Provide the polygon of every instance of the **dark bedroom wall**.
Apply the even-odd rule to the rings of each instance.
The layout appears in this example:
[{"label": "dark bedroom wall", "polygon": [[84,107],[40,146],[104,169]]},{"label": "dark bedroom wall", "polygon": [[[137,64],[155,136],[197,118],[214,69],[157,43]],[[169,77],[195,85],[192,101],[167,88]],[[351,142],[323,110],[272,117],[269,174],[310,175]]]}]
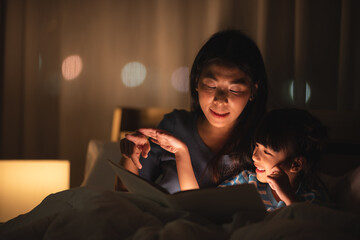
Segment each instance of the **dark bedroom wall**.
[{"label": "dark bedroom wall", "polygon": [[[5,44],[4,46],[5,33],[5,29],[6,9],[6,4],[5,0],[0,0],[0,97],[0,126],[2,126],[3,118],[3,104],[4,88],[3,86],[4,82],[4,52]],[[3,139],[4,138],[0,137],[0,156],[2,156],[3,150]],[[0,128],[0,136],[2,136],[2,128]]]},{"label": "dark bedroom wall", "polygon": [[[1,13],[0,26],[1,95],[0,124],[1,158],[61,158],[71,160],[71,186],[78,186],[82,181],[86,157],[87,145],[91,139],[110,141],[112,114],[115,106],[189,108],[189,94],[186,90],[187,74],[197,51],[210,35],[219,30],[230,28],[239,28],[255,40],[264,56],[270,86],[269,109],[281,107],[298,107],[307,109],[316,115],[329,127],[332,141],[343,144],[360,144],[360,32],[358,28],[360,21],[360,1],[354,0],[196,0],[120,0],[77,0],[0,0]],[[122,78],[122,71],[129,62],[138,62],[146,71],[144,80],[132,86],[126,85]]]}]

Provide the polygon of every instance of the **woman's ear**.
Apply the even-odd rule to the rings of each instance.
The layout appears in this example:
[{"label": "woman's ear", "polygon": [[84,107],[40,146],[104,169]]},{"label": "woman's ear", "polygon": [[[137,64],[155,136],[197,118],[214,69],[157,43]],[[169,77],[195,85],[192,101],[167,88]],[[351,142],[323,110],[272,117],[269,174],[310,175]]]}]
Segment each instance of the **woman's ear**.
[{"label": "woman's ear", "polygon": [[251,101],[256,97],[258,88],[258,84],[257,83],[255,84],[254,85],[252,89],[251,96],[249,97],[249,101]]},{"label": "woman's ear", "polygon": [[295,173],[296,173],[300,172],[303,168],[305,164],[306,160],[304,157],[296,157],[293,161],[290,168],[290,172]]}]

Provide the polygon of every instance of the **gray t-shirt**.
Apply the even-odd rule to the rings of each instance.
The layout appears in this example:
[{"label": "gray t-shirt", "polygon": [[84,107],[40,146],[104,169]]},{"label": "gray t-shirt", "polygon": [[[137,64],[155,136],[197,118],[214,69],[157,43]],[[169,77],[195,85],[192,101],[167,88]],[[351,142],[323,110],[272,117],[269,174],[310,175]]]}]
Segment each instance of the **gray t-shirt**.
[{"label": "gray t-shirt", "polygon": [[[200,187],[206,187],[217,186],[211,179],[211,176],[212,169],[208,167],[208,164],[215,155],[204,143],[198,133],[197,126],[197,117],[196,113],[183,110],[175,110],[172,112],[165,115],[158,127],[159,128],[167,131],[184,142],[188,147],[195,175]],[[143,167],[139,172],[140,176],[152,182],[155,182],[171,193],[180,191],[176,167],[176,162],[174,154],[168,152],[157,145],[151,142],[151,149],[146,159],[141,157],[140,161]],[[226,154],[223,158],[224,169],[231,169],[231,158]]]}]

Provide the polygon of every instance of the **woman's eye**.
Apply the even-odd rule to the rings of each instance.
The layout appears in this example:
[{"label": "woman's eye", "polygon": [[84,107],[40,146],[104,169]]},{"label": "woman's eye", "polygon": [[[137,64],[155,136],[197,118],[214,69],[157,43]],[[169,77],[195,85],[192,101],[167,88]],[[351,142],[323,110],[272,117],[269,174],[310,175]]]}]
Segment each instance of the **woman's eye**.
[{"label": "woman's eye", "polygon": [[229,91],[234,94],[237,95],[242,95],[246,93],[247,91],[248,90],[243,88],[237,87],[233,87],[235,88],[230,88],[230,89]]},{"label": "woman's eye", "polygon": [[216,89],[216,87],[214,86],[208,85],[204,85],[207,87],[205,88],[212,89]]},{"label": "woman's eye", "polygon": [[236,95],[242,95],[246,94],[249,90],[248,86],[241,84],[233,84],[235,85],[231,85],[229,89],[230,92]]},{"label": "woman's eye", "polygon": [[230,92],[236,95],[240,95],[244,93],[245,92],[233,90],[230,90]]}]

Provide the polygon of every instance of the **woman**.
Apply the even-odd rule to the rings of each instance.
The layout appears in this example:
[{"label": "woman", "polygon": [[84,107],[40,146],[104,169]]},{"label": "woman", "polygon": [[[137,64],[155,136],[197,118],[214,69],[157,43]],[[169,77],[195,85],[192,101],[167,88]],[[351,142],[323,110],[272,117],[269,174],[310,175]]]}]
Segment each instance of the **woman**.
[{"label": "woman", "polygon": [[[200,187],[216,186],[220,182],[248,167],[246,161],[251,155],[250,139],[258,122],[266,111],[267,91],[267,81],[264,63],[260,51],[254,42],[240,31],[234,30],[228,30],[216,33],[208,40],[200,50],[195,59],[190,74],[191,111],[177,110],[165,116],[158,128],[167,131],[182,141],[188,146],[195,175]],[[126,136],[120,143],[124,166],[149,181],[156,182],[171,193],[180,191],[174,155],[158,146],[149,142],[147,137],[139,133]]]}]

